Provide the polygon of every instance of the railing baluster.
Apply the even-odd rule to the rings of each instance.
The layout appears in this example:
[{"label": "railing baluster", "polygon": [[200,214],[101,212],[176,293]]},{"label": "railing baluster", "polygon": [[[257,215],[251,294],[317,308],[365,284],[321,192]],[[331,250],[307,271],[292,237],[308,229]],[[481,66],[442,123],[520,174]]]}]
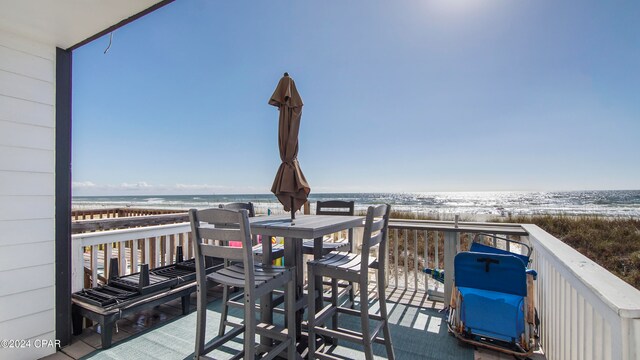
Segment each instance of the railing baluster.
[{"label": "railing baluster", "polygon": [[189,234],[187,233],[181,233],[180,236],[181,240],[182,238],[183,250],[186,257],[185,258],[185,259],[189,259],[192,257],[191,254],[191,248],[188,240],[189,236]]},{"label": "railing baluster", "polygon": [[91,277],[92,287],[93,287],[97,286],[98,282],[98,245],[94,245],[90,247],[91,255]]},{"label": "railing baluster", "polygon": [[[429,267],[429,256],[428,235],[428,231],[424,229],[424,267],[427,268]],[[427,274],[423,273],[425,283],[425,287],[424,291],[427,292],[428,290],[429,279]]]},{"label": "railing baluster", "polygon": [[151,248],[150,241],[151,243],[151,238],[145,238],[144,241],[144,252],[143,250],[144,263],[149,264],[150,264],[152,256],[151,253]]},{"label": "railing baluster", "polygon": [[124,241],[118,243],[118,251],[119,267],[119,271],[121,276],[126,274],[127,265],[126,260],[126,246]]},{"label": "railing baluster", "polygon": [[434,240],[434,245],[435,259],[433,265],[434,269],[440,269],[439,256],[439,248],[440,232],[436,230],[433,234]]},{"label": "railing baluster", "polygon": [[159,262],[161,267],[167,265],[167,241],[166,236],[161,236],[159,240],[159,245],[160,255],[159,253],[160,260]]},{"label": "railing baluster", "polygon": [[408,263],[407,259],[408,255],[408,230],[403,230],[403,260],[404,268],[403,266],[404,272],[404,289],[408,289]]},{"label": "railing baluster", "polygon": [[175,263],[175,250],[176,246],[175,235],[173,234],[169,236],[169,252],[168,250],[169,255],[169,259],[168,263],[171,264]]},{"label": "railing baluster", "polygon": [[[391,251],[390,247],[388,245],[387,248],[387,253],[385,257],[384,267],[385,271],[385,282],[382,287],[386,290],[389,286],[390,272],[388,271],[389,267],[389,262]],[[389,231],[387,231],[387,244],[389,244],[389,240],[390,234],[389,236]]]},{"label": "railing baluster", "polygon": [[184,260],[190,259],[189,258],[188,249],[185,242],[184,233],[179,233],[178,236],[178,244],[182,246],[183,248],[183,252]]},{"label": "railing baluster", "polygon": [[170,258],[173,258],[173,252],[171,249],[171,236],[164,236],[163,242],[164,244],[164,265],[168,265],[173,264],[173,260]]},{"label": "railing baluster", "polygon": [[397,289],[399,280],[398,277],[398,266],[399,266],[398,262],[399,242],[398,231],[396,228],[394,231],[394,264],[395,282],[395,286]]},{"label": "railing baluster", "polygon": [[104,276],[107,280],[109,278],[109,274],[111,270],[109,267],[110,263],[110,260],[112,256],[112,243],[107,243],[105,247],[104,256],[104,262],[103,266],[104,272]]},{"label": "railing baluster", "polygon": [[155,258],[156,260],[155,267],[160,267],[164,265],[163,250],[163,236],[158,236],[160,237],[156,237],[155,241],[156,245],[155,252]]},{"label": "railing baluster", "polygon": [[163,265],[168,265],[172,263],[170,253],[170,237],[168,236],[163,236],[163,241],[162,239],[163,247]]},{"label": "railing baluster", "polygon": [[413,251],[414,259],[414,291],[416,291],[419,289],[418,282],[418,254],[419,256],[418,249],[418,234],[417,230],[414,230],[414,253]]},{"label": "railing baluster", "polygon": [[126,254],[126,260],[124,261],[128,261],[129,266],[128,271],[125,268],[125,272],[122,273],[123,275],[133,273],[133,245],[134,240],[130,240],[125,242],[125,250],[128,246],[129,250],[130,251]]},{"label": "railing baluster", "polygon": [[131,266],[130,273],[134,273],[138,272],[138,240],[132,240],[131,245],[131,262],[130,260]]},{"label": "railing baluster", "polygon": [[160,249],[158,249],[158,239],[157,237],[153,237],[149,239],[150,241],[151,250],[149,251],[150,255],[149,260],[149,269],[154,269],[159,266],[158,265],[158,254]]}]

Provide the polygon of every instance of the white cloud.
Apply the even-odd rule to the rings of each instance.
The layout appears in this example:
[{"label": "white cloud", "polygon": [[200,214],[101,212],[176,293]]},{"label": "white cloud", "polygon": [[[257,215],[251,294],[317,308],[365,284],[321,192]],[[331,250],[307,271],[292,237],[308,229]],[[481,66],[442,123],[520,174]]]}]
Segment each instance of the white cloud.
[{"label": "white cloud", "polygon": [[72,182],[72,188],[75,189],[96,188],[94,187],[98,186],[94,183],[90,181],[86,181],[82,182]]},{"label": "white cloud", "polygon": [[176,184],[175,187],[176,189],[195,190],[207,190],[224,189],[225,187],[220,185],[202,184]]},{"label": "white cloud", "polygon": [[151,185],[144,181],[140,181],[142,182],[132,183],[121,183],[120,188],[129,190],[132,189],[134,190],[139,189],[150,189],[156,187],[152,185]]}]

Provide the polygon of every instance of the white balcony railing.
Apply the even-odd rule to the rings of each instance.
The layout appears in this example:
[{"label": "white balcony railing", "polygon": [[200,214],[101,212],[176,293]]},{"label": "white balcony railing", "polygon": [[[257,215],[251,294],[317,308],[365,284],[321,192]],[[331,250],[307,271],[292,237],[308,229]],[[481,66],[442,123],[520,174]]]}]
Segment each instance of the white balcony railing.
[{"label": "white balcony railing", "polygon": [[[541,323],[541,343],[547,359],[615,359],[630,360],[640,358],[640,292],[535,225],[494,224],[486,223],[463,223],[409,220],[392,220],[390,224],[387,286],[401,288],[407,291],[428,291],[428,277],[421,271],[425,267],[446,269],[445,286],[440,297],[449,300],[454,278],[453,259],[458,251],[465,249],[473,235],[479,232],[500,235],[519,236],[534,247],[531,266],[539,272],[536,287],[537,307]],[[174,224],[76,234],[72,236],[73,250],[73,292],[82,289],[84,284],[85,263],[90,270],[93,287],[97,284],[98,275],[108,276],[108,259],[113,256],[119,258],[120,275],[138,271],[138,265],[142,262],[150,263],[151,268],[171,263],[176,245],[183,244],[186,259],[192,257],[188,223]],[[361,232],[356,231],[356,240]]]},{"label": "white balcony railing", "polygon": [[534,225],[522,225],[529,234],[529,240],[534,248],[532,266],[538,272],[537,291],[537,304],[541,325],[541,340],[547,359],[620,359],[625,360],[640,359],[640,291],[634,288],[559,240]]},{"label": "white balcony railing", "polygon": [[[462,222],[423,220],[407,220],[391,219],[389,226],[389,260],[387,276],[387,285],[411,291],[427,291],[437,299],[450,299],[454,276],[453,259],[458,252],[467,250],[475,234],[480,233],[501,236],[523,237],[527,235],[526,231],[516,224],[487,223],[475,222]],[[436,288],[440,285],[433,281],[429,281],[429,275],[421,271],[425,268],[445,270],[445,283],[443,287]],[[493,238],[493,245],[508,249],[510,243]]]},{"label": "white balcony railing", "polygon": [[148,263],[150,269],[172,263],[175,256],[175,249],[178,244],[183,246],[185,259],[193,257],[193,250],[189,238],[190,227],[188,223],[173,224],[113,230],[72,235],[72,292],[81,290],[85,284],[85,262],[91,274],[91,286],[97,286],[99,276],[109,277],[109,260],[113,256],[118,258],[119,269],[120,275],[138,272],[140,263]]}]

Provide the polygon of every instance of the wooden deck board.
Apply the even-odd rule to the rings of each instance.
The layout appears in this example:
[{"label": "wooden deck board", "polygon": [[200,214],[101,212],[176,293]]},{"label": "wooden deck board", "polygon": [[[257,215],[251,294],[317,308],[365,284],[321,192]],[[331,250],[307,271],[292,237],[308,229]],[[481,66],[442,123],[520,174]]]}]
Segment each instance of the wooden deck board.
[{"label": "wooden deck board", "polygon": [[[182,315],[180,301],[177,299],[150,310],[141,312],[118,321],[118,330],[113,332],[114,343],[125,341],[129,337],[152,328],[158,327]],[[59,352],[43,359],[51,360],[64,359],[79,359],[101,347],[100,330],[99,324],[84,330],[82,334],[73,338],[72,344],[64,348]],[[441,310],[445,307],[443,303],[429,300],[426,293],[400,289],[388,289],[387,294],[388,303],[393,306],[404,305],[437,310]],[[483,349],[475,349],[474,354],[474,360],[500,360],[513,358],[503,354]],[[213,288],[208,291],[208,300],[212,301],[220,297],[219,289]],[[537,352],[530,358],[534,360],[545,360],[544,354]],[[195,312],[195,294],[192,294],[191,310]]]}]

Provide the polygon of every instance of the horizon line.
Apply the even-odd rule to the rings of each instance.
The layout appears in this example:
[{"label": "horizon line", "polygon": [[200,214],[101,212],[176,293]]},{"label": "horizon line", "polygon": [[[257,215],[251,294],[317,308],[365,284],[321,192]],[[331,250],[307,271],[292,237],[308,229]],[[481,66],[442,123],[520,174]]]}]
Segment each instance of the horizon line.
[{"label": "horizon line", "polygon": [[[408,194],[441,193],[527,193],[544,192],[548,193],[561,192],[582,192],[629,191],[640,191],[640,189],[575,189],[573,190],[444,190],[422,191],[386,191],[352,192],[343,192],[339,191],[333,192],[313,192],[309,195],[350,194]],[[192,194],[130,194],[76,195],[72,195],[72,198],[77,197],[138,197],[142,196],[147,197],[184,196],[239,196],[274,195],[272,192],[266,193],[214,193],[200,194],[196,193]]]}]

